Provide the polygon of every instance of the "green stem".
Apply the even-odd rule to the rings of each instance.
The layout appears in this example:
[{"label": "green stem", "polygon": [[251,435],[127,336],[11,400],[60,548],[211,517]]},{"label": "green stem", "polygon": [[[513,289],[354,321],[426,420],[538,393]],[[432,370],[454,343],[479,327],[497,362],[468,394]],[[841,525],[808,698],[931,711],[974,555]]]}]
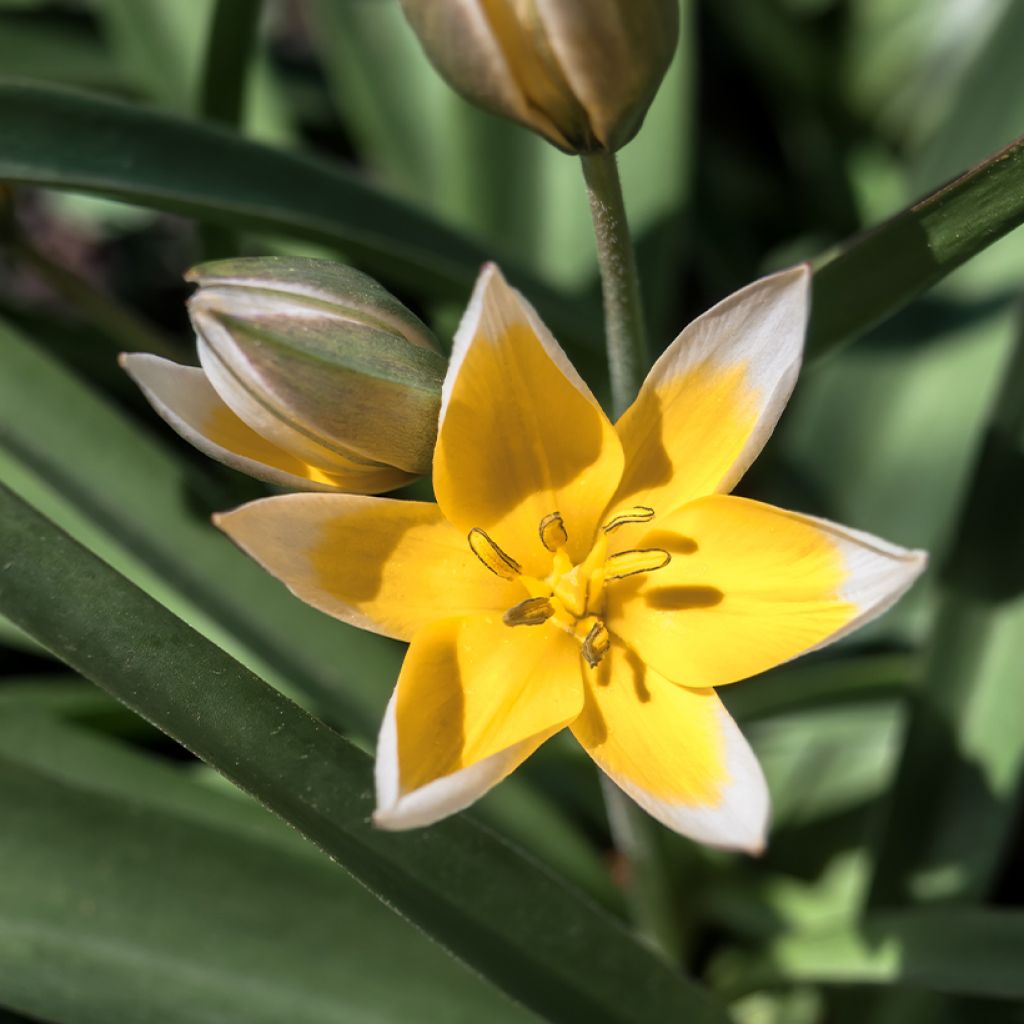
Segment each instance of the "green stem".
[{"label": "green stem", "polygon": [[[198,98],[198,112],[204,118],[232,128],[240,127],[244,111],[244,102],[253,47],[256,40],[262,6],[259,0],[219,0],[213,13]],[[206,259],[234,255],[240,247],[236,232],[220,225],[204,224],[201,228],[202,248]]]},{"label": "green stem", "polygon": [[664,837],[659,826],[613,783],[602,774],[601,780],[606,812],[615,847],[628,863],[629,875],[625,888],[628,906],[638,933],[649,947],[675,966],[682,965],[687,947],[686,927],[677,912],[679,903],[662,841]]},{"label": "green stem", "polygon": [[608,362],[611,382],[612,412],[617,417],[630,405],[636,395],[647,366],[647,349],[642,304],[634,250],[628,227],[620,180],[614,154],[600,152],[580,155],[594,227],[603,298]]},{"label": "green stem", "polygon": [[[628,226],[620,179],[614,153],[581,154],[582,167],[591,209],[602,288],[606,338],[613,416],[619,416],[635,399],[648,364],[643,313],[634,249]],[[614,843],[631,867],[626,892],[636,927],[648,943],[672,963],[680,964],[685,950],[685,929],[676,912],[677,903],[658,825],[613,785],[602,779],[607,816]]]}]

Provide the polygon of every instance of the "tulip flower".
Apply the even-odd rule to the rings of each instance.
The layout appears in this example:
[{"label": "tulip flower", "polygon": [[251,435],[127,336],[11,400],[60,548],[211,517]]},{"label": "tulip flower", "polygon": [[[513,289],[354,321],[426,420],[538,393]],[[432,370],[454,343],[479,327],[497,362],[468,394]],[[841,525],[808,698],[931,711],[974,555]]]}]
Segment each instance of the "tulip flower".
[{"label": "tulip flower", "polygon": [[123,355],[122,364],[160,415],[185,439],[213,458],[253,476],[292,489],[377,493],[395,488],[429,472],[445,363],[428,328],[372,279],[345,265],[322,260],[264,258],[215,261],[194,269],[189,277],[200,286],[189,302],[201,368],[180,365],[152,354]]},{"label": "tulip flower", "polygon": [[432,63],[452,87],[476,105],[524,124],[567,152],[616,151],[636,134],[674,54],[678,33],[678,0],[407,0],[402,0],[403,9]]},{"label": "tulip flower", "polygon": [[529,304],[490,266],[483,271],[457,334],[443,392],[433,476],[437,504],[348,495],[298,494],[261,499],[217,518],[218,526],[302,599],[345,622],[411,643],[380,732],[376,761],[377,825],[393,830],[426,825],[471,804],[560,729],[568,728],[601,769],[643,808],[670,828],[711,845],[757,852],[764,842],[770,800],[757,759],[715,691],[844,636],[889,607],[922,571],[926,556],[840,525],[728,494],[768,439],[797,379],[807,319],[810,273],[803,266],[765,278],[726,299],[686,328],[656,363],[631,408],[613,425]]}]

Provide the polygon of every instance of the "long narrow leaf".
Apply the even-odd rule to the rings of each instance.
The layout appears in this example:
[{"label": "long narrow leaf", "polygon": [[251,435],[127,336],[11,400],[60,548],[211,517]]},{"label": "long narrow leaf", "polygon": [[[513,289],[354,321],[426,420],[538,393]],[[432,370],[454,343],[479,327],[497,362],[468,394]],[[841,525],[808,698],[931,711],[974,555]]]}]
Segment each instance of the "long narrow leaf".
[{"label": "long narrow leaf", "polygon": [[786,935],[773,942],[762,955],[724,955],[712,972],[724,989],[734,995],[761,987],[797,982],[834,984],[901,985],[936,992],[1014,999],[1024,998],[1024,973],[1021,969],[1020,951],[1024,943],[1024,913],[1017,911],[958,910],[942,911],[911,911],[870,917],[862,927]]},{"label": "long narrow leaf", "polygon": [[[261,570],[210,525],[204,512],[227,503],[207,493],[211,481],[186,470],[184,463],[12,329],[0,322],[0,409],[0,472],[17,492],[114,567],[281,690],[304,695],[352,733],[367,739],[375,734],[400,663],[401,647],[392,641],[349,627],[309,608]],[[491,795],[481,806],[489,821],[612,907],[618,895],[591,844],[555,807],[548,796],[517,778]]]},{"label": "long narrow leaf", "polygon": [[[101,195],[152,208],[173,211],[218,224],[286,235],[339,247],[368,270],[424,295],[465,299],[482,262],[502,255],[487,251],[411,205],[390,197],[341,167],[246,140],[219,128],[76,91],[8,81],[0,83],[0,179]],[[565,325],[570,336],[578,332],[571,306],[529,274],[505,262],[505,267],[555,325]]]},{"label": "long narrow leaf", "polygon": [[[1024,774],[1024,694],[1019,675],[1020,641],[1024,624],[1024,523],[1012,498],[1024,485],[1024,326],[1006,369],[978,455],[959,523],[943,573],[943,598],[919,699],[914,706],[900,768],[892,794],[889,825],[881,841],[872,894],[875,906],[903,904],[916,892],[933,899],[983,900],[994,884],[1017,821]],[[913,883],[922,874],[934,880],[927,894]]]},{"label": "long narrow leaf", "polygon": [[173,1021],[177,1024],[337,1024],[354,1019],[395,1024],[415,1019],[429,1024],[466,1024],[478,1020],[524,1023],[533,1016],[512,1005],[400,920],[289,830],[254,805],[185,777],[183,771],[7,701],[0,727],[0,960],[0,1003],[63,1024],[99,1024],[112,1021]]},{"label": "long narrow leaf", "polygon": [[814,276],[814,301],[809,337],[809,355],[820,355],[859,335],[905,305],[982,250],[1024,222],[1024,136],[974,168],[876,228],[817,261]]},{"label": "long narrow leaf", "polygon": [[639,945],[618,924],[464,816],[420,832],[399,835],[376,832],[368,822],[372,805],[369,759],[146,596],[4,488],[0,490],[0,609],[57,655],[165,731],[312,839],[375,893],[512,996],[552,1020],[614,1022],[683,1019],[692,1022],[725,1020],[710,998]]}]

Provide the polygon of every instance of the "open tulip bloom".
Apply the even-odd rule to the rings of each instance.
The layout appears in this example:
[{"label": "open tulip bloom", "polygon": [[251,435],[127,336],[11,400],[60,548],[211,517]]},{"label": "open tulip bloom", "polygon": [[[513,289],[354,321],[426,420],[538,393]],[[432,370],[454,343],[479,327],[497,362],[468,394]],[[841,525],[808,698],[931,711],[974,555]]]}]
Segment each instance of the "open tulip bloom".
[{"label": "open tulip bloom", "polygon": [[762,279],[726,299],[686,328],[656,363],[631,408],[613,425],[530,305],[490,265],[483,270],[457,334],[443,390],[433,474],[437,504],[346,494],[302,493],[260,499],[218,518],[219,526],[304,601],[351,624],[411,643],[381,728],[376,760],[377,825],[393,830],[427,825],[472,803],[565,726],[603,771],[645,810],[676,832],[715,846],[757,852],[763,847],[770,802],[759,763],[713,688],[747,678],[841,637],[890,607],[924,568],[925,556],[849,528],[728,494],[768,439],[795,384],[808,320],[810,273],[802,266]]}]

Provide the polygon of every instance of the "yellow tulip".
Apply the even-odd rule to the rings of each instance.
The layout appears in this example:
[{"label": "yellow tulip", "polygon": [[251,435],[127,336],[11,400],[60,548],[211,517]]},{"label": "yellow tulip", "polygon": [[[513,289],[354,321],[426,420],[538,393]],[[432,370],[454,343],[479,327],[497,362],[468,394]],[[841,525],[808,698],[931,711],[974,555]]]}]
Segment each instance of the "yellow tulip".
[{"label": "yellow tulip", "polygon": [[728,494],[765,443],[790,395],[798,373],[808,312],[809,271],[803,266],[762,279],[723,301],[684,330],[654,366],[635,402],[613,426],[530,305],[491,267],[484,269],[458,332],[443,392],[433,476],[437,504],[341,495],[289,495],[256,501],[218,518],[219,526],[302,599],[346,622],[411,643],[378,739],[376,824],[392,830],[426,825],[469,805],[556,732],[566,727],[614,782],[668,828],[716,846],[757,852],[764,842],[769,802],[759,763],[713,688],[751,676],[843,636],[889,607],[922,571],[926,557],[852,529]]},{"label": "yellow tulip", "polygon": [[673,57],[678,35],[678,0],[402,0],[403,9],[432,63],[451,86],[476,105],[524,124],[567,152],[616,151],[635,135]]},{"label": "yellow tulip", "polygon": [[376,493],[390,490],[429,472],[445,364],[427,327],[371,278],[343,264],[322,260],[272,257],[215,261],[193,269],[188,277],[200,286],[189,302],[201,367],[184,366],[149,354],[125,354],[121,362],[156,410],[179,434],[206,454],[248,474],[291,489]]}]

